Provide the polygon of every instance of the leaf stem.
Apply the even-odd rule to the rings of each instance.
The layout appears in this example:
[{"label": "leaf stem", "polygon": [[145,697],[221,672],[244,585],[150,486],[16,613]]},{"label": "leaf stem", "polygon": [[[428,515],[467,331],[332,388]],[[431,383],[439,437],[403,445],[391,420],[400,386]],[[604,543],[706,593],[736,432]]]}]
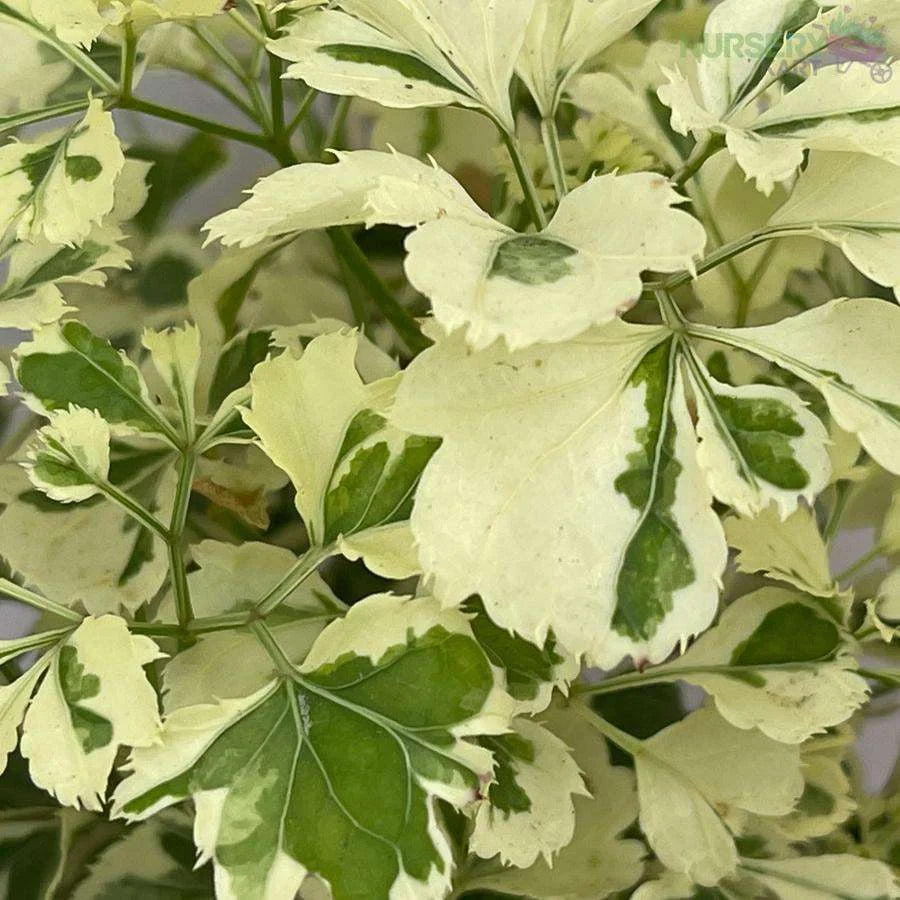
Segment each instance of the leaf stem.
[{"label": "leaf stem", "polygon": [[304,120],[308,114],[319,92],[314,88],[308,88],[298,108],[296,113],[286,128],[287,135],[291,135]]},{"label": "leaf stem", "polygon": [[0,578],[0,593],[8,597],[76,623],[80,623],[85,618],[81,614],[58,603],[42,596],[26,588],[20,586],[4,578]]},{"label": "leaf stem", "polygon": [[296,562],[268,592],[255,603],[254,610],[256,617],[261,618],[268,616],[275,609],[301,584],[316,571],[320,564],[335,554],[336,548],[332,545],[322,547],[318,546],[312,547],[302,556]]},{"label": "leaf stem", "polygon": [[249,626],[275,664],[277,669],[281,675],[293,679],[296,673],[296,668],[280,646],[271,630],[263,620],[256,620]]},{"label": "leaf stem", "polygon": [[524,159],[516,137],[497,122],[498,129],[511,158],[518,179],[524,194],[526,206],[535,228],[539,231],[544,230],[549,224],[531,174]]},{"label": "leaf stem", "polygon": [[834,485],[835,496],[834,505],[831,511],[827,522],[823,530],[822,536],[826,545],[830,545],[837,534],[851,495],[851,482],[842,479]]},{"label": "leaf stem", "polygon": [[717,152],[724,147],[724,136],[717,134],[712,134],[703,142],[696,145],[682,168],[675,173],[671,179],[673,185],[677,188],[683,188],[686,183],[697,174],[707,160]]},{"label": "leaf stem", "polygon": [[189,127],[210,134],[233,140],[253,146],[274,154],[271,136],[251,132],[229,126],[133,97],[119,99],[117,104],[120,108],[142,113]]},{"label": "leaf stem", "polygon": [[560,142],[555,116],[551,115],[544,118],[541,123],[541,133],[558,203],[568,193],[564,163],[562,157]]},{"label": "leaf stem", "polygon": [[359,247],[347,229],[343,227],[330,227],[326,231],[335,251],[370,297],[410,350],[415,355],[431,346],[432,341],[424,335],[414,318],[395,298],[374,270],[369,260]]},{"label": "leaf stem", "polygon": [[169,531],[152,513],[122,490],[108,482],[95,482],[106,497],[120,507],[130,516],[141,525],[157,535],[165,542],[169,542]]},{"label": "leaf stem", "polygon": [[0,116],[0,134],[13,129],[59,117],[83,111],[89,104],[89,97],[56,104],[41,109],[15,113],[5,116]]},{"label": "leaf stem", "polygon": [[40,633],[28,635],[18,639],[0,641],[0,664],[4,664],[27,652],[55,642],[66,637],[71,631],[70,626]]},{"label": "leaf stem", "polygon": [[645,750],[642,741],[625,732],[599,716],[585,703],[575,701],[569,705],[579,716],[605,737],[635,758],[644,754]]},{"label": "leaf stem", "polygon": [[183,454],[180,462],[169,535],[167,543],[171,578],[178,622],[182,629],[186,628],[193,619],[193,614],[187,577],[183,542],[183,534],[186,522],[196,461],[196,455],[193,449],[188,449]]},{"label": "leaf stem", "polygon": [[835,582],[841,582],[857,574],[877,558],[884,554],[880,545],[877,545],[870,550],[841,572],[835,576]]},{"label": "leaf stem", "polygon": [[323,152],[327,150],[335,149],[339,149],[338,145],[342,142],[342,134],[353,98],[352,96],[343,96],[338,99],[329,127],[329,129],[323,140],[322,148]]},{"label": "leaf stem", "polygon": [[122,62],[121,71],[120,98],[126,99],[132,97],[134,75],[136,58],[137,42],[131,22],[126,22],[124,41],[122,49]]}]

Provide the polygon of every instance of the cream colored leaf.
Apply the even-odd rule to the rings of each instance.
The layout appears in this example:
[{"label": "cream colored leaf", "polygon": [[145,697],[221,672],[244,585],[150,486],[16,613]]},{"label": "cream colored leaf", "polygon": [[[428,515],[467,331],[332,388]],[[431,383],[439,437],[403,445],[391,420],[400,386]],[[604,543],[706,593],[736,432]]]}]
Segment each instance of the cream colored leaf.
[{"label": "cream colored leaf", "polygon": [[507,868],[494,874],[475,875],[465,883],[472,889],[491,890],[549,900],[592,900],[627,889],[639,879],[643,868],[644,845],[639,841],[621,838],[620,834],[637,818],[638,810],[634,776],[629,769],[610,765],[607,748],[597,732],[579,716],[561,706],[554,705],[539,717],[549,731],[571,749],[572,756],[584,775],[584,780],[592,796],[574,795],[575,833],[573,840],[559,851],[551,865],[540,857],[527,869]]},{"label": "cream colored leaf", "polygon": [[28,705],[38,681],[50,664],[53,658],[52,654],[46,654],[36,661],[26,672],[10,683],[0,687],[0,772],[5,770],[9,754],[15,749],[19,739],[18,731],[26,712]]},{"label": "cream colored leaf", "polygon": [[68,411],[62,410],[53,414],[49,424],[38,432],[38,445],[28,452],[27,472],[33,485],[53,500],[64,503],[82,502],[102,492],[98,484],[107,482],[110,462],[110,431],[108,423],[96,412],[72,406]]},{"label": "cream colored leaf", "polygon": [[92,100],[82,119],[60,135],[29,143],[23,142],[9,143],[0,148],[0,182],[3,188],[0,197],[0,235],[12,229],[19,239],[33,241],[42,237],[54,244],[82,243],[97,223],[113,209],[115,183],[124,166],[124,156],[115,132],[111,114],[105,111],[101,99]]},{"label": "cream colored leaf", "polygon": [[668,727],[643,743],[643,751],[635,758],[641,827],[661,862],[669,868],[685,874],[701,885],[712,885],[734,872],[739,861],[733,838],[722,819],[735,810],[767,815],[784,815],[791,811],[804,789],[798,748],[778,743],[756,731],[742,731],[727,722],[709,706]]},{"label": "cream colored leaf", "polygon": [[879,545],[888,554],[900,553],[900,487],[894,492],[890,507],[882,523]]},{"label": "cream colored leaf", "polygon": [[458,219],[450,215],[425,224],[407,239],[406,271],[413,285],[431,299],[436,319],[448,332],[468,324],[467,340],[479,350],[502,336],[513,350],[538,342],[569,340],[593,325],[605,323],[634,304],[642,292],[641,271],[673,271],[690,268],[706,244],[706,234],[700,223],[687,213],[672,207],[683,200],[661,176],[651,173],[597,176],[565,196],[549,226],[538,235],[519,235],[498,223]]},{"label": "cream colored leaf", "polygon": [[685,680],[702,688],[715,698],[717,708],[729,722],[741,729],[758,729],[775,740],[795,745],[848,719],[868,698],[866,680],[857,674],[850,641],[819,605],[794,592],[778,588],[764,588],[739,599],[724,610],[717,626],[702,636],[685,654],[655,672]]},{"label": "cream colored leaf", "polygon": [[821,900],[825,897],[844,897],[850,900],[877,900],[898,896],[898,887],[896,879],[889,866],[880,861],[863,859],[849,854],[836,854],[780,860],[742,860],[741,871],[749,874],[778,896],[792,900]]},{"label": "cream colored leaf", "polygon": [[181,414],[183,430],[189,440],[193,438],[196,406],[195,395],[201,357],[201,339],[199,331],[194,325],[188,323],[181,327],[158,332],[145,329],[142,340],[143,346],[149,351],[153,364],[173,402]]},{"label": "cream colored leaf", "polygon": [[839,299],[771,325],[755,328],[715,330],[726,341],[773,362],[809,383],[822,393],[837,424],[845,430],[857,434],[863,445],[878,463],[894,473],[900,473],[900,392],[900,353],[882,336],[896,333],[900,325],[900,309],[896,304],[876,299]]},{"label": "cream colored leaf", "polygon": [[806,507],[800,507],[786,519],[781,519],[774,507],[770,507],[755,517],[731,516],[725,520],[725,531],[729,545],[738,551],[737,565],[740,570],[748,573],[761,572],[768,576],[792,585],[815,596],[830,597],[839,595],[839,588],[831,575],[828,551],[817,524],[814,514]]},{"label": "cream colored leaf", "polygon": [[28,761],[31,780],[54,795],[64,805],[101,810],[107,783],[119,746],[146,747],[154,744],[160,724],[155,693],[147,679],[142,667],[163,655],[151,639],[129,634],[125,621],[113,616],[86,619],[53,654],[47,673],[25,716],[21,752]]},{"label": "cream colored leaf", "polygon": [[338,163],[327,165],[312,163],[289,167],[260,180],[251,191],[251,198],[238,207],[213,218],[205,226],[211,240],[220,240],[227,246],[248,247],[270,237],[313,229],[363,222],[368,226],[378,223],[411,226],[447,215],[491,223],[453,178],[435,165],[429,165],[401,154],[365,150],[335,153]]},{"label": "cream colored leaf", "polygon": [[659,0],[536,0],[517,67],[518,73],[529,89],[543,117],[552,117],[556,113],[560,98],[570,80],[591,59],[634,28],[658,4]]},{"label": "cream colored leaf", "polygon": [[[616,323],[563,344],[541,345],[511,355],[497,345],[474,354],[457,334],[420,355],[404,374],[390,418],[402,428],[443,437],[443,444],[424,473],[411,520],[423,567],[442,601],[455,604],[478,593],[495,623],[541,646],[551,628],[561,644],[576,655],[585,652],[602,667],[612,667],[625,655],[661,662],[679,642],[707,627],[714,615],[726,552],[718,519],[709,508],[709,493],[695,460],[694,440],[680,388],[677,366],[664,330]],[[642,574],[661,565],[658,553],[665,552],[664,576],[644,582]],[[671,523],[664,536],[654,530],[661,521]]]}]

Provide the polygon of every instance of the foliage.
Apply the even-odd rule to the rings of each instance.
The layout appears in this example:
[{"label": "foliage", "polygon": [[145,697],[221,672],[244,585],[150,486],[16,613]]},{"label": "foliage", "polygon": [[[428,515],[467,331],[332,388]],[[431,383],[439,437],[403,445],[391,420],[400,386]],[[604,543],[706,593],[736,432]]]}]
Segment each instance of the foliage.
[{"label": "foliage", "polygon": [[[0,369],[7,418],[0,470],[0,587],[5,610],[32,611],[27,635],[0,640],[0,883],[9,898],[440,898],[444,897],[882,899],[898,896],[897,782],[867,793],[856,741],[867,721],[897,704],[900,612],[900,94],[900,14],[895,0],[447,0],[73,0],[0,2],[0,326],[15,337]],[[227,122],[148,98],[212,95],[229,109]],[[241,201],[237,149],[251,148],[261,176]],[[832,565],[862,533],[873,545],[840,571]],[[215,216],[185,225],[195,203],[213,194]]]}]

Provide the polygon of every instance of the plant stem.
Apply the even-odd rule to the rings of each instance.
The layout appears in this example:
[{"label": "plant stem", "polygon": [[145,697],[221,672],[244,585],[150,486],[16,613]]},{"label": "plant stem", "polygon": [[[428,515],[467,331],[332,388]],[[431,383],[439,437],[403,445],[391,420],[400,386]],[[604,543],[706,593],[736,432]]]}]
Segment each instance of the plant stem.
[{"label": "plant stem", "polygon": [[877,545],[868,552],[862,556],[841,572],[835,576],[835,581],[840,582],[845,580],[856,574],[867,566],[873,561],[882,555],[881,545]]},{"label": "plant stem", "polygon": [[589,706],[581,702],[575,701],[569,705],[579,716],[604,736],[634,757],[639,757],[645,752],[642,741],[618,728],[592,711]]},{"label": "plant stem", "polygon": [[822,534],[823,539],[827,545],[831,543],[838,532],[842,519],[847,507],[851,493],[851,486],[850,482],[842,480],[835,485],[835,501],[829,517]]},{"label": "plant stem", "polygon": [[15,113],[5,116],[0,116],[0,134],[13,129],[82,111],[87,108],[89,101],[87,97],[53,105],[37,110]]},{"label": "plant stem", "polygon": [[25,653],[55,642],[65,637],[71,632],[71,628],[65,627],[22,637],[18,639],[0,641],[0,659],[3,665]]},{"label": "plant stem", "polygon": [[273,153],[272,140],[268,135],[258,134],[197,117],[186,113],[133,97],[128,97],[119,101],[117,105],[121,108],[142,113],[190,127],[203,132],[254,146]]},{"label": "plant stem", "polygon": [[234,23],[258,44],[265,45],[267,36],[257,29],[236,9],[229,10],[229,16]]},{"label": "plant stem", "polygon": [[330,545],[326,547],[311,547],[285,574],[274,587],[255,603],[254,611],[256,617],[261,618],[267,616],[275,609],[304,581],[317,570],[318,566],[336,552],[334,546]]},{"label": "plant stem", "polygon": [[343,96],[338,99],[329,127],[329,129],[323,140],[322,150],[340,149],[338,145],[342,142],[342,134],[353,98],[350,96]]},{"label": "plant stem", "polygon": [[280,674],[288,678],[293,678],[296,672],[296,668],[278,643],[270,628],[261,619],[251,623],[251,629],[275,664]]},{"label": "plant stem", "polygon": [[501,136],[513,162],[517,177],[524,193],[526,206],[535,228],[540,232],[547,227],[548,221],[542,205],[539,198],[535,184],[526,164],[515,136],[511,134],[497,122]]},{"label": "plant stem", "polygon": [[126,21],[124,41],[122,51],[121,81],[119,97],[126,99],[132,96],[137,44],[132,24]]},{"label": "plant stem", "polygon": [[671,180],[675,188],[681,188],[692,178],[697,174],[707,160],[724,146],[724,136],[713,133],[705,142],[696,145],[683,167],[674,174]]},{"label": "plant stem", "polygon": [[157,535],[165,542],[169,542],[169,531],[151,512],[120,489],[108,482],[96,483],[106,497],[117,505],[130,516],[141,525]]},{"label": "plant stem", "polygon": [[366,256],[345,227],[330,227],[325,230],[336,253],[340,256],[358,281],[413,354],[417,354],[431,346],[432,341],[424,335],[414,318],[395,298],[374,270]]},{"label": "plant stem", "polygon": [[0,578],[0,593],[6,596],[36,608],[53,614],[70,621],[80,623],[84,618],[81,614],[62,605],[39,595],[4,578]]},{"label": "plant stem", "polygon": [[195,452],[191,449],[184,452],[180,463],[168,541],[168,552],[171,578],[178,622],[182,629],[186,628],[193,618],[193,613],[187,579],[183,542],[183,534],[186,522],[196,461]]},{"label": "plant stem", "polygon": [[890,672],[882,672],[864,668],[860,668],[856,670],[860,676],[892,687],[896,687],[900,686],[900,675]]},{"label": "plant stem", "polygon": [[287,135],[291,135],[307,116],[319,92],[314,88],[308,88],[298,108],[296,113],[286,128]]},{"label": "plant stem", "polygon": [[555,118],[551,115],[543,119],[541,123],[541,133],[558,203],[567,194],[568,190],[566,180],[565,168],[562,157],[559,136]]}]

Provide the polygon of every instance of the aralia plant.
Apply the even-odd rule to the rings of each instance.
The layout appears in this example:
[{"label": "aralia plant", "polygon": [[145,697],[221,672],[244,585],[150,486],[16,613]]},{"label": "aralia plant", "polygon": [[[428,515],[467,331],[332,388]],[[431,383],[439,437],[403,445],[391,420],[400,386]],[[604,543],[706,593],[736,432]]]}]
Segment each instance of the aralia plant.
[{"label": "aralia plant", "polygon": [[[0,322],[9,343],[0,492],[0,584],[6,623],[0,692],[0,876],[7,898],[184,898],[386,900],[497,895],[533,898],[876,900],[899,896],[900,834],[895,776],[883,789],[861,763],[859,738],[897,703],[900,529],[900,76],[900,9],[895,0],[411,0],[5,0],[0,3]],[[253,166],[261,177],[239,198]]]}]

